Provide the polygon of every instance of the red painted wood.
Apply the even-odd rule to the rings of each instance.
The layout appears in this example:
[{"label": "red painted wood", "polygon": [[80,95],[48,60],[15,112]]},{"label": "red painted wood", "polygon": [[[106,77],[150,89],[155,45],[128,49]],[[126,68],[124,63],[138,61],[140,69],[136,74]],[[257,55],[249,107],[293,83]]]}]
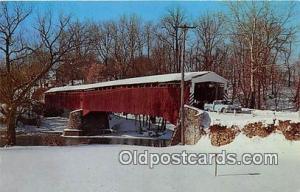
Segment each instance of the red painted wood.
[{"label": "red painted wood", "polygon": [[[58,108],[65,108],[73,110],[78,109],[83,109],[85,115],[90,111],[122,112],[133,114],[140,114],[156,116],[160,116],[172,123],[176,125],[179,114],[180,104],[180,89],[177,85],[176,87],[148,87],[126,88],[119,88],[94,91],[80,92],[61,92],[46,94],[45,99],[47,106]],[[186,101],[188,97],[188,87],[186,90]]]}]

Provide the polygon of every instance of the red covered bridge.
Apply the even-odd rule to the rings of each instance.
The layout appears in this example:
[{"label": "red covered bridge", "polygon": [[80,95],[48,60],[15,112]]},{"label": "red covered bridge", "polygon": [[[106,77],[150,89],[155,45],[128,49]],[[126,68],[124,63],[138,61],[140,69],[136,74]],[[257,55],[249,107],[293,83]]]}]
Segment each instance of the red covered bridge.
[{"label": "red covered bridge", "polygon": [[[59,109],[70,109],[68,110],[82,109],[85,116],[90,112],[122,112],[132,114],[139,114],[162,117],[171,123],[176,124],[179,115],[180,103],[180,85],[181,73],[173,73],[171,74],[149,76],[133,78],[83,85],[58,87],[48,90],[45,95],[45,102],[47,107]],[[205,102],[210,102],[216,99],[222,99],[227,86],[227,80],[213,72],[206,71],[204,72],[191,72],[185,73],[185,102],[201,108]]]}]

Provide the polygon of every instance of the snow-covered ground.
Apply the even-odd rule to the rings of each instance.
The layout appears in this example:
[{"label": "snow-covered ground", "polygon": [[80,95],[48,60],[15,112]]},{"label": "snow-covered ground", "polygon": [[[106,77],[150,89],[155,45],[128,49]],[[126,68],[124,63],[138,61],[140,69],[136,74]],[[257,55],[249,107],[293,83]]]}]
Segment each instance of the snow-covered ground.
[{"label": "snow-covered ground", "polygon": [[[238,135],[232,143],[219,147],[212,146],[208,136],[202,137],[195,146],[178,146],[159,148],[124,145],[96,145],[53,147],[20,147],[0,148],[0,192],[33,192],[46,191],[80,192],[84,191],[103,192],[137,192],[144,191],[148,192],[159,191],[173,192],[192,191],[271,191],[300,192],[299,180],[300,176],[300,141],[287,141],[282,134],[276,133],[264,138],[255,137],[251,139],[242,134]],[[121,150],[137,150],[141,152],[148,150],[153,153],[178,153],[183,151],[201,153],[217,153],[225,149],[227,153],[237,153],[239,157],[244,153],[278,153],[278,165],[218,165],[218,177],[214,177],[214,165],[158,165],[151,169],[146,165],[120,165],[118,158]],[[273,119],[280,120],[291,120],[296,122],[300,121],[298,113],[294,112],[277,112],[256,110],[248,114],[221,114],[213,112],[208,112],[211,124],[236,125],[241,127],[248,123],[260,121],[267,123],[272,123]],[[122,136],[129,137],[136,132],[135,122],[130,116],[128,120],[116,116],[111,119],[111,128],[119,130]],[[62,130],[66,125],[66,119],[45,119],[41,126],[53,131]]]},{"label": "snow-covered ground", "polygon": [[[146,122],[142,127],[143,132],[141,134],[139,131],[139,125],[140,127],[139,121],[135,121],[133,115],[128,115],[128,119],[124,118],[126,117],[119,114],[117,115],[110,115],[110,122],[109,120],[110,129],[114,130],[114,133],[109,135],[128,137],[149,137],[151,134],[155,136],[155,131],[157,128],[158,124],[151,124],[149,128],[153,131],[147,131],[149,126]],[[42,119],[40,127],[35,126],[23,125],[20,122],[16,130],[19,133],[33,134],[38,133],[50,133],[57,132],[61,133],[67,128],[68,118],[62,117],[48,117]],[[164,131],[159,131],[157,138],[164,139],[170,139],[172,135],[174,129],[174,125],[170,124],[167,124],[167,129]],[[0,129],[5,129],[4,125],[0,124]]]},{"label": "snow-covered ground", "polygon": [[225,113],[209,112],[208,111],[211,122],[211,126],[213,124],[219,124],[229,126],[235,125],[241,128],[247,124],[249,123],[258,122],[262,122],[266,124],[272,124],[276,119],[275,123],[278,123],[278,120],[290,120],[293,122],[299,122],[300,120],[300,116],[298,112],[288,112],[290,111],[282,112],[277,112],[266,110],[254,110],[248,113],[235,113],[237,114],[229,113]]},{"label": "snow-covered ground", "polygon": [[[47,117],[42,119],[41,124],[38,128],[37,126],[24,125],[20,123],[19,123],[16,129],[17,132],[22,133],[28,133],[28,134],[44,132],[63,132],[63,128],[64,130],[67,126],[68,118],[62,117]],[[0,125],[0,129],[4,129],[6,128],[5,125],[1,124]]]},{"label": "snow-covered ground", "polygon": [[[142,133],[139,133],[140,125],[139,121],[134,120],[134,116],[132,115],[128,115],[126,120],[126,117],[119,114],[115,115],[110,115],[110,119],[109,124],[110,128],[117,132],[115,135],[125,137],[149,137],[150,135],[154,135],[159,125],[158,123],[154,124],[150,124],[150,132],[149,130],[149,126],[148,122],[141,126],[141,127],[143,131]],[[164,131],[159,131],[158,134],[161,135],[156,138],[165,139],[171,139],[172,134],[175,126],[171,124],[167,124],[166,130]]]},{"label": "snow-covered ground", "polygon": [[[299,177],[300,179],[300,142],[293,142],[285,140],[283,136],[279,134],[275,134],[263,139],[256,138],[250,139],[240,134],[233,142],[228,145],[220,147],[215,147],[211,146],[210,141],[207,137],[201,139],[197,145],[191,146],[179,146],[160,148],[143,147],[123,145],[96,145],[65,147],[18,147],[4,148],[0,149],[0,192],[48,192],[58,191],[69,192],[80,192],[84,191],[101,192],[139,192],[143,191],[148,192],[160,191],[171,192],[194,191],[238,191],[236,192],[245,191],[300,192]],[[145,165],[120,165],[118,159],[120,150],[132,150],[137,149],[140,153],[147,149],[149,152],[166,153],[173,153],[182,151],[202,153],[211,152],[218,152],[225,150],[239,154],[246,152],[250,153],[265,152],[274,152],[278,153],[279,159],[279,165],[259,166],[250,165],[246,166],[230,166],[220,165],[218,169],[219,176],[214,177],[214,165],[158,165],[152,169]],[[256,175],[248,175],[252,173],[256,173]]]},{"label": "snow-covered ground", "polygon": [[[277,112],[266,110],[253,110],[246,113],[235,113],[237,114],[229,113],[204,112],[203,119],[206,129],[209,125],[218,124],[229,126],[235,125],[241,128],[243,128],[246,124],[256,122],[262,122],[266,124],[272,124],[275,119],[277,124],[279,120],[290,120],[293,122],[300,122],[300,116],[299,112],[291,112],[287,111],[283,112]],[[116,131],[115,135],[125,137],[149,137],[149,131],[145,131],[149,128],[148,123],[141,127],[144,131],[141,135],[139,132],[139,122],[134,120],[134,115],[128,115],[127,119],[123,116],[119,114],[115,115],[111,115],[110,124],[110,128]],[[43,119],[40,127],[32,126],[25,126],[19,125],[17,129],[18,132],[28,133],[51,132],[62,132],[67,126],[68,119],[63,117],[49,117]],[[175,126],[171,124],[167,123],[167,128],[165,132],[160,132],[160,138],[166,139],[170,139]],[[151,125],[151,129],[155,130],[158,124]],[[6,128],[3,125],[2,129]],[[157,122],[159,121],[157,118]],[[1,130],[1,124],[0,127]]]}]

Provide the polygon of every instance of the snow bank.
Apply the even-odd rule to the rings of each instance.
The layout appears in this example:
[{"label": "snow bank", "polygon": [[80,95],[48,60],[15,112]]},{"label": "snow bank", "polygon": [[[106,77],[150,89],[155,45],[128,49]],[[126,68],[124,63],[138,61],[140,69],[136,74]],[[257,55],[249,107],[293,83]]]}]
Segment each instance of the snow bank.
[{"label": "snow bank", "polygon": [[241,128],[245,126],[247,124],[255,122],[261,122],[267,124],[272,124],[274,119],[277,123],[279,119],[280,120],[290,120],[293,122],[298,122],[300,121],[300,117],[298,113],[299,112],[277,112],[265,110],[254,110],[247,114],[243,113],[238,113],[235,115],[232,113],[226,113],[208,112],[211,119],[212,120],[211,125],[214,124],[219,124],[229,126],[235,125]]},{"label": "snow bank", "polygon": [[[50,192],[57,191],[72,192],[93,191],[110,192],[114,191],[119,192],[139,192],[143,191],[147,192],[160,191],[170,192],[193,191],[230,191],[232,192],[249,191],[295,192],[300,191],[299,180],[300,174],[299,170],[300,160],[300,142],[291,142],[284,140],[282,135],[276,134],[264,139],[250,139],[240,134],[235,141],[228,145],[220,147],[212,147],[208,138],[201,139],[197,145],[193,146],[177,146],[161,148],[115,145],[96,145],[69,147],[16,147],[0,149],[0,184],[1,192],[21,191],[24,192]],[[183,150],[200,153],[207,152],[217,152],[224,149],[230,152],[234,152],[240,155],[245,152],[253,153],[258,152],[276,152],[279,156],[279,165],[275,166],[227,166],[223,165],[218,167],[219,177],[214,177],[214,166],[210,165],[176,165],[158,165],[153,169],[149,169],[147,165],[133,165],[123,166],[118,163],[118,155],[122,149],[132,150],[137,149],[140,153],[147,149],[149,152],[166,153],[179,152]],[[259,173],[256,175],[247,175],[250,173]]]},{"label": "snow bank", "polygon": [[[155,130],[157,130],[159,125],[157,124],[150,124],[150,130],[148,130],[149,128],[149,124],[147,123],[146,122],[143,126],[141,122],[141,127],[143,131],[142,133],[139,133],[140,128],[140,124],[139,121],[134,119],[134,115],[127,115],[127,119],[123,116],[119,114],[120,115],[115,114],[117,115],[110,115],[110,119],[109,123],[110,129],[114,130],[117,133],[113,134],[116,135],[126,137],[142,137],[146,138],[149,137],[149,134],[154,134]],[[163,139],[171,139],[173,131],[175,126],[171,124],[167,124],[166,130],[164,131],[159,131],[158,134],[161,135],[156,138]],[[157,117],[157,121],[158,123],[158,119]]]}]

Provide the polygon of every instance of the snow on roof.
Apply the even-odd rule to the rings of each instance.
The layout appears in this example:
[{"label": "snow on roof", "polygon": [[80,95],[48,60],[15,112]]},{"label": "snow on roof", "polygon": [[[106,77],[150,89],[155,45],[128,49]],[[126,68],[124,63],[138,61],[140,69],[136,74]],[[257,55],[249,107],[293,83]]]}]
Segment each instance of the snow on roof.
[{"label": "snow on roof", "polygon": [[[181,79],[181,73],[172,73],[170,74],[156,75],[139,77],[110,81],[91,84],[80,85],[70,86],[56,87],[49,90],[46,93],[54,92],[69,91],[83,90],[99,88],[104,87],[118,86],[125,85],[144,84],[153,83],[164,83],[169,82],[180,81]],[[213,72],[207,71],[202,71],[200,72],[186,72],[185,75],[185,81],[190,81],[194,78],[204,75],[209,74],[214,74],[219,77],[221,77]]]}]

